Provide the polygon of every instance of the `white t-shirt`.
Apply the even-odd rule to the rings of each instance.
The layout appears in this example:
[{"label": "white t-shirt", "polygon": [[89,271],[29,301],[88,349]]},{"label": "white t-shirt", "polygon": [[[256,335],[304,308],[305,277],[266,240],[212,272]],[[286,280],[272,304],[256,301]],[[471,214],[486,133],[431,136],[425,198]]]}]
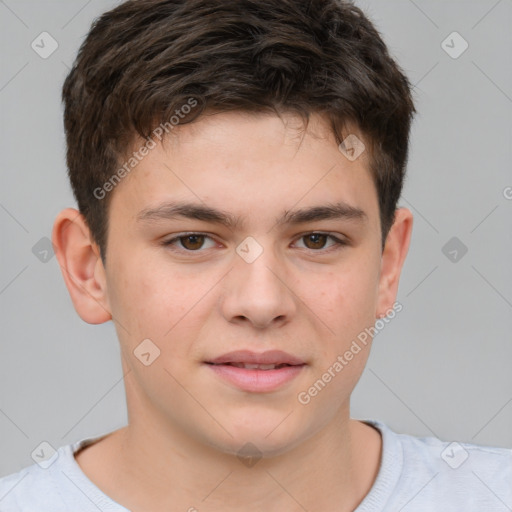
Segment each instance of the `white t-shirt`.
[{"label": "white t-shirt", "polygon": [[[474,444],[445,442],[433,437],[422,438],[396,433],[380,421],[368,419],[363,421],[377,428],[381,433],[383,442],[381,463],[377,477],[370,491],[354,512],[512,512],[512,449],[479,446]],[[98,440],[106,434],[92,438],[87,438],[61,447],[45,464],[52,463],[45,469],[37,463],[0,479],[0,512],[130,512],[126,508],[116,503],[92,483],[82,471],[73,454],[82,446]],[[197,504],[196,508],[201,511],[201,505]]]}]

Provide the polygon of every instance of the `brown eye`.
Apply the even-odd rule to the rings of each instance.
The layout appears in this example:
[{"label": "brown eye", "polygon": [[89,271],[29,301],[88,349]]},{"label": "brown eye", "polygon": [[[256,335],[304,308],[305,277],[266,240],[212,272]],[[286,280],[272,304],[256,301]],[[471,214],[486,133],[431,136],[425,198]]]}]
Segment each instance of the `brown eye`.
[{"label": "brown eye", "polygon": [[198,250],[203,246],[205,237],[204,235],[188,235],[180,237],[178,239],[183,247],[188,250]]},{"label": "brown eye", "polygon": [[329,235],[318,233],[313,233],[303,237],[304,242],[305,246],[309,249],[323,249],[329,237]]},{"label": "brown eye", "polygon": [[343,247],[348,245],[348,242],[333,235],[327,233],[314,232],[301,236],[298,240],[299,246],[303,249],[309,249],[318,252],[323,251],[322,254],[329,251],[343,248]]},{"label": "brown eye", "polygon": [[192,252],[203,253],[205,250],[215,248],[216,244],[215,240],[210,236],[204,233],[197,233],[189,232],[162,242],[162,245],[172,251],[183,254]]}]

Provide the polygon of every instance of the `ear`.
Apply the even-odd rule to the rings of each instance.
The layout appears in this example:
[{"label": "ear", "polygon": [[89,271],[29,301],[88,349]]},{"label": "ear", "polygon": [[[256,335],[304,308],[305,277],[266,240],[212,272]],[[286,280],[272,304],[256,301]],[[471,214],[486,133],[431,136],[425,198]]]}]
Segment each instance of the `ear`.
[{"label": "ear", "polygon": [[400,208],[395,211],[395,220],[387,236],[381,260],[381,270],[378,291],[377,316],[379,318],[385,317],[387,313],[392,307],[395,302],[398,289],[400,275],[408,250],[412,232],[413,220],[412,213],[406,208]]},{"label": "ear", "polygon": [[59,213],[54,223],[52,234],[52,242],[56,250],[56,254],[66,285],[75,308],[80,317],[87,323],[96,324],[104,323],[112,318],[107,292],[105,271],[98,247],[93,241],[90,231],[83,216],[75,209],[67,208]]}]

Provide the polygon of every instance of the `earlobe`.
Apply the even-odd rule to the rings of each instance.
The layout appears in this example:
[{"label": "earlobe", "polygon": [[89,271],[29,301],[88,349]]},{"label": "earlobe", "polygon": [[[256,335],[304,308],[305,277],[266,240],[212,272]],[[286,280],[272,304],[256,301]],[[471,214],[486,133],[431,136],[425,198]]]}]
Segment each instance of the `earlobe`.
[{"label": "earlobe", "polygon": [[104,323],[112,318],[108,301],[105,270],[97,246],[92,240],[92,236],[83,216],[76,209],[68,208],[59,213],[54,223],[52,234],[52,242],[56,249],[56,254],[66,285],[75,308],[80,317],[87,323],[95,324]]},{"label": "earlobe", "polygon": [[388,234],[381,260],[381,271],[379,284],[377,310],[376,315],[379,318],[386,316],[395,302],[398,289],[400,275],[408,252],[412,232],[413,220],[412,213],[406,208],[398,208],[395,213],[395,220]]}]

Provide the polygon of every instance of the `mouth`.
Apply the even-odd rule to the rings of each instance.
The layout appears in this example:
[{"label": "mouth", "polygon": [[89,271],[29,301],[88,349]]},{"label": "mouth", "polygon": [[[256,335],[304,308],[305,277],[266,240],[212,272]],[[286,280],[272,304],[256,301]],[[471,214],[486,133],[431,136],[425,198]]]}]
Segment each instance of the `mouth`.
[{"label": "mouth", "polygon": [[285,365],[292,366],[302,365],[306,363],[300,358],[280,350],[272,350],[259,353],[248,350],[240,350],[227,353],[205,362],[211,364],[224,364],[254,366],[254,370],[257,366],[264,367],[268,366],[268,369],[275,369],[271,367]]},{"label": "mouth", "polygon": [[239,389],[248,392],[271,392],[279,389],[299,375],[307,364],[301,359],[281,351],[269,351],[258,354],[250,351],[235,351],[218,357],[210,361],[205,361],[206,365],[213,370],[216,376],[229,383]]},{"label": "mouth", "polygon": [[206,363],[209,364],[220,365],[220,364],[232,366],[239,368],[243,368],[249,370],[265,370],[263,371],[279,369],[284,367],[293,366],[300,366],[298,365],[291,365],[286,363],[272,364],[255,364],[249,363],[236,362],[232,363]]}]

